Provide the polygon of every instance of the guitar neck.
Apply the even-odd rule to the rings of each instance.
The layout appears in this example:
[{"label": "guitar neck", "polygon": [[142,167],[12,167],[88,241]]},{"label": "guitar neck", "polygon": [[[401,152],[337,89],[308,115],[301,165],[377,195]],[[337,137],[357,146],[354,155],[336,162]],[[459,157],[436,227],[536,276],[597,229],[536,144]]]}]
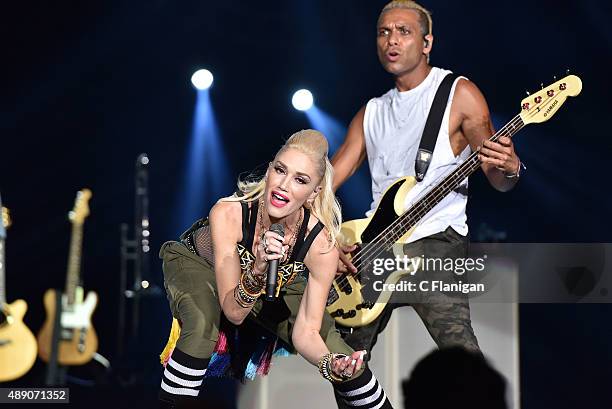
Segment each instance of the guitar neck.
[{"label": "guitar neck", "polygon": [[81,256],[82,251],[83,229],[83,224],[78,223],[74,223],[72,227],[72,231],[67,273],[65,292],[66,293],[68,306],[74,304],[76,297],[76,290],[79,284],[80,278]]},{"label": "guitar neck", "polygon": [[[479,168],[481,164],[478,158],[478,152],[472,152],[468,157],[461,165],[442,180],[439,184],[429,191],[419,200],[410,207],[407,211],[402,214],[394,224],[392,233],[388,236],[391,244],[396,241],[412,228],[430,211],[439,203],[452,191],[459,187],[462,182]],[[504,136],[511,137],[524,127],[524,123],[518,114],[502,128],[489,138],[490,141],[496,142],[500,137]]]},{"label": "guitar neck", "polygon": [[0,307],[6,303],[5,270],[5,240],[0,238]]}]

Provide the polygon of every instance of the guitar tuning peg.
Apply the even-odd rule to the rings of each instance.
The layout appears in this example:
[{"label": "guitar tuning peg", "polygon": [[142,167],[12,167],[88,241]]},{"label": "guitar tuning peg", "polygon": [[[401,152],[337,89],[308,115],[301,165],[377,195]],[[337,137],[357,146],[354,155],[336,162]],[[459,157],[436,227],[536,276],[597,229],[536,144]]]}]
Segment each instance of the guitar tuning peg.
[{"label": "guitar tuning peg", "polygon": [[531,93],[527,90],[525,91],[527,96],[531,95],[529,94]]},{"label": "guitar tuning peg", "polygon": [[556,75],[553,75],[553,79],[555,82],[557,78]]},{"label": "guitar tuning peg", "polygon": [[566,70],[566,74],[569,74],[570,73],[570,69],[568,67]]},{"label": "guitar tuning peg", "polygon": [[541,89],[545,88],[544,87],[543,83],[541,83]]}]

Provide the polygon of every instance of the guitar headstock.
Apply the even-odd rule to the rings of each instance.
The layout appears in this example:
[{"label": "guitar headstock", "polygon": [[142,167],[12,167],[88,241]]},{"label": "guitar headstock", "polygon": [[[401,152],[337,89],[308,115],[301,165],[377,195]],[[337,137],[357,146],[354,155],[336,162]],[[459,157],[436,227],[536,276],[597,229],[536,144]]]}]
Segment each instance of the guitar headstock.
[{"label": "guitar headstock", "polygon": [[582,81],[578,76],[572,75],[568,75],[560,80],[525,98],[521,102],[521,109],[520,116],[524,124],[544,122],[551,118],[569,97],[577,96],[581,92],[582,86]]},{"label": "guitar headstock", "polygon": [[89,215],[90,211],[88,203],[93,193],[88,189],[81,189],[77,194],[73,210],[69,214],[69,218],[73,224],[82,225],[84,222],[85,218]]}]

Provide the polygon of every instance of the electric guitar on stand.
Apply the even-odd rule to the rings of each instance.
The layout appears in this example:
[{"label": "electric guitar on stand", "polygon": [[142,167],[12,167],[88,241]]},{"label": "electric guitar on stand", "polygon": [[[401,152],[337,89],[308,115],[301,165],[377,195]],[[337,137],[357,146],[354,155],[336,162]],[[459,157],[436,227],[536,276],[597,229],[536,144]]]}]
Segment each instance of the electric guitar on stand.
[{"label": "electric guitar on stand", "polygon": [[[334,280],[327,302],[327,310],[338,323],[347,327],[360,327],[369,324],[380,315],[390,298],[392,292],[386,291],[376,295],[376,300],[363,298],[364,290],[373,276],[371,272],[373,263],[376,258],[403,256],[403,246],[424,216],[445,197],[460,185],[463,180],[480,168],[481,164],[478,158],[478,152],[472,152],[468,158],[445,176],[433,187],[412,199],[411,204],[405,211],[405,203],[410,191],[417,183],[415,177],[406,177],[398,179],[384,193],[375,212],[368,218],[351,220],[342,224],[339,244],[346,245],[358,244],[358,251],[352,255],[351,261],[359,270],[353,275],[344,275]],[[544,122],[551,118],[569,97],[577,96],[581,91],[582,85],[580,78],[574,75],[570,75],[521,100],[521,112],[491,137],[489,141],[496,141],[503,136],[511,137],[528,124]],[[393,284],[414,271],[414,262],[409,268],[392,272],[386,279],[384,284]]]},{"label": "electric guitar on stand", "polygon": [[10,304],[6,303],[5,284],[5,256],[4,247],[6,235],[6,230],[10,225],[9,210],[3,207],[0,199],[0,207],[2,214],[0,225],[0,382],[10,381],[19,378],[29,371],[36,359],[37,346],[35,337],[22,321],[27,309],[26,301],[19,299]]},{"label": "electric guitar on stand", "polygon": [[84,297],[85,292],[82,286],[80,277],[83,234],[83,226],[85,219],[89,214],[88,202],[92,195],[90,190],[84,189],[77,193],[74,209],[69,213],[69,218],[72,224],[72,232],[65,290],[61,293],[52,289],[47,290],[43,300],[46,312],[46,320],[38,335],[39,349],[39,357],[52,367],[57,365],[70,366],[85,364],[92,359],[98,348],[98,341],[96,333],[91,323],[91,318],[97,304],[97,294],[91,291]]}]

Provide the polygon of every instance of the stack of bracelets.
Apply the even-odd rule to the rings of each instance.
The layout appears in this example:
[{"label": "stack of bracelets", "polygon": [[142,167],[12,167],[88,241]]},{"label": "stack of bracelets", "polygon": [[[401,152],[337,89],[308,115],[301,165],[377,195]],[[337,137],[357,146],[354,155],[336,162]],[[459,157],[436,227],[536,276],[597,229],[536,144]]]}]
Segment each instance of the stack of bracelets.
[{"label": "stack of bracelets", "polygon": [[265,285],[265,275],[262,275],[260,279],[254,275],[252,267],[249,267],[241,276],[240,280],[234,291],[234,297],[237,303],[243,308],[250,308],[260,296],[261,292]]},{"label": "stack of bracelets", "polygon": [[322,357],[318,363],[318,368],[320,373],[324,378],[333,383],[337,383],[349,378],[350,377],[341,377],[335,374],[331,368],[333,360],[337,358],[341,359],[347,356],[346,355],[340,354],[336,354],[329,352]]}]

